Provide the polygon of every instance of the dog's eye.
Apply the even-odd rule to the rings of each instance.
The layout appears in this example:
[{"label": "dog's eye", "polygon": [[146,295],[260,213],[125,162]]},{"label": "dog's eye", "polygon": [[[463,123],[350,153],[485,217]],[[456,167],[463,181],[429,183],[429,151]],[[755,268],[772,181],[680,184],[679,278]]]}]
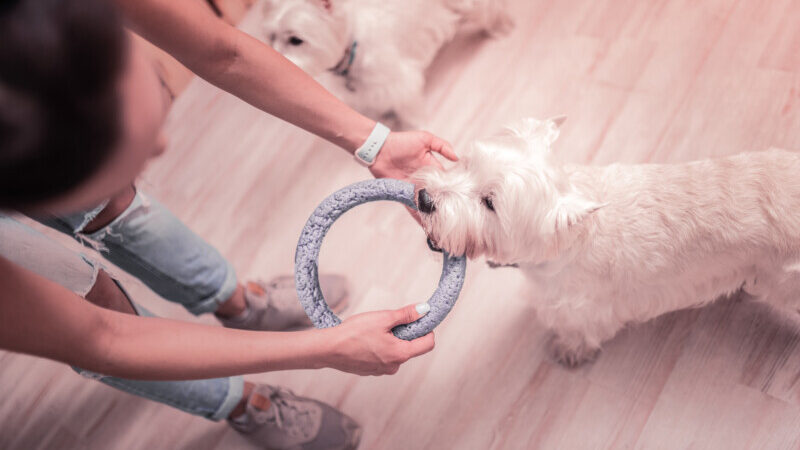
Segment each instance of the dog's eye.
[{"label": "dog's eye", "polygon": [[482,200],[482,202],[486,208],[494,212],[495,210],[492,199],[491,197],[484,197]]},{"label": "dog's eye", "polygon": [[295,36],[291,36],[289,39],[289,44],[296,46],[302,45],[304,41],[300,38]]}]

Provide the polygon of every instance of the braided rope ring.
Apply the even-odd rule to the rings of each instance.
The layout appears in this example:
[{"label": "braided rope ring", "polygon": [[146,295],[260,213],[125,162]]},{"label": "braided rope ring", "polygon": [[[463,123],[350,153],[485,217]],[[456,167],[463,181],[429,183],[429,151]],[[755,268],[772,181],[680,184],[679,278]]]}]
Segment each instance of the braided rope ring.
[{"label": "braided rope ring", "polygon": [[[295,278],[297,294],[304,309],[313,324],[318,328],[325,328],[338,325],[342,322],[332,311],[323,297],[319,284],[317,263],[323,239],[334,222],[343,214],[357,205],[373,201],[386,200],[397,201],[416,210],[413,184],[393,179],[375,179],[356,183],[339,190],[322,201],[307,221],[298,242],[295,258]],[[393,328],[394,335],[401,339],[410,340],[426,335],[442,321],[456,302],[464,281],[466,266],[466,257],[452,257],[443,251],[443,268],[438,287],[428,301],[431,308],[427,314],[416,321]]]}]

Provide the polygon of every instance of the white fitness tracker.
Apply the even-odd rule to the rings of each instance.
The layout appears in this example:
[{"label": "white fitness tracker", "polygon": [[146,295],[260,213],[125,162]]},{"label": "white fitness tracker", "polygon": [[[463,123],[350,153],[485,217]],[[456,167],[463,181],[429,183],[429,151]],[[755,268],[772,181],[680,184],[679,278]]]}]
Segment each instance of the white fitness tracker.
[{"label": "white fitness tracker", "polygon": [[374,164],[375,160],[391,131],[389,128],[377,121],[376,124],[372,131],[363,145],[354,152],[355,159],[360,163],[368,167]]}]

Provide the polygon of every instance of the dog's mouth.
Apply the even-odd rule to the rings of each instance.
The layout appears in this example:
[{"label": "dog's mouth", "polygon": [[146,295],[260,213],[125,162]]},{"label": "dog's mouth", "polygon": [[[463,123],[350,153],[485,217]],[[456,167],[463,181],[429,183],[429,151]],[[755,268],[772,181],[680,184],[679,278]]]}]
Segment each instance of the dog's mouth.
[{"label": "dog's mouth", "polygon": [[427,237],[427,244],[430,249],[435,252],[443,252],[443,250],[439,247],[437,245],[430,237]]}]

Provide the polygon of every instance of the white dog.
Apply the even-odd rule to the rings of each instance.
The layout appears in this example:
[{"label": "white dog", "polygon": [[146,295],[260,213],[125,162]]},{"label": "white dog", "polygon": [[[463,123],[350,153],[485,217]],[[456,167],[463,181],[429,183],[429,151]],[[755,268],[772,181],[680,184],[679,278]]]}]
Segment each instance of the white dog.
[{"label": "white dog", "polygon": [[477,143],[448,171],[425,169],[418,173],[418,202],[424,226],[433,244],[450,252],[475,257],[482,255],[497,263],[518,265],[531,282],[531,295],[538,318],[554,332],[549,345],[557,360],[572,366],[593,358],[602,344],[630,322],[642,322],[671,311],[706,304],[740,289],[784,312],[787,317],[797,316],[800,305],[800,154],[774,150],[680,164],[613,165],[602,167],[561,165],[550,149],[559,132],[560,120],[526,119],[509,128],[508,134]]},{"label": "white dog", "polygon": [[417,126],[424,116],[424,72],[442,45],[451,40],[462,25],[471,25],[495,35],[509,31],[513,25],[504,5],[505,0],[267,0],[265,4],[264,35],[274,48],[317,80],[335,95],[362,113],[375,119],[391,115],[404,127]]}]

